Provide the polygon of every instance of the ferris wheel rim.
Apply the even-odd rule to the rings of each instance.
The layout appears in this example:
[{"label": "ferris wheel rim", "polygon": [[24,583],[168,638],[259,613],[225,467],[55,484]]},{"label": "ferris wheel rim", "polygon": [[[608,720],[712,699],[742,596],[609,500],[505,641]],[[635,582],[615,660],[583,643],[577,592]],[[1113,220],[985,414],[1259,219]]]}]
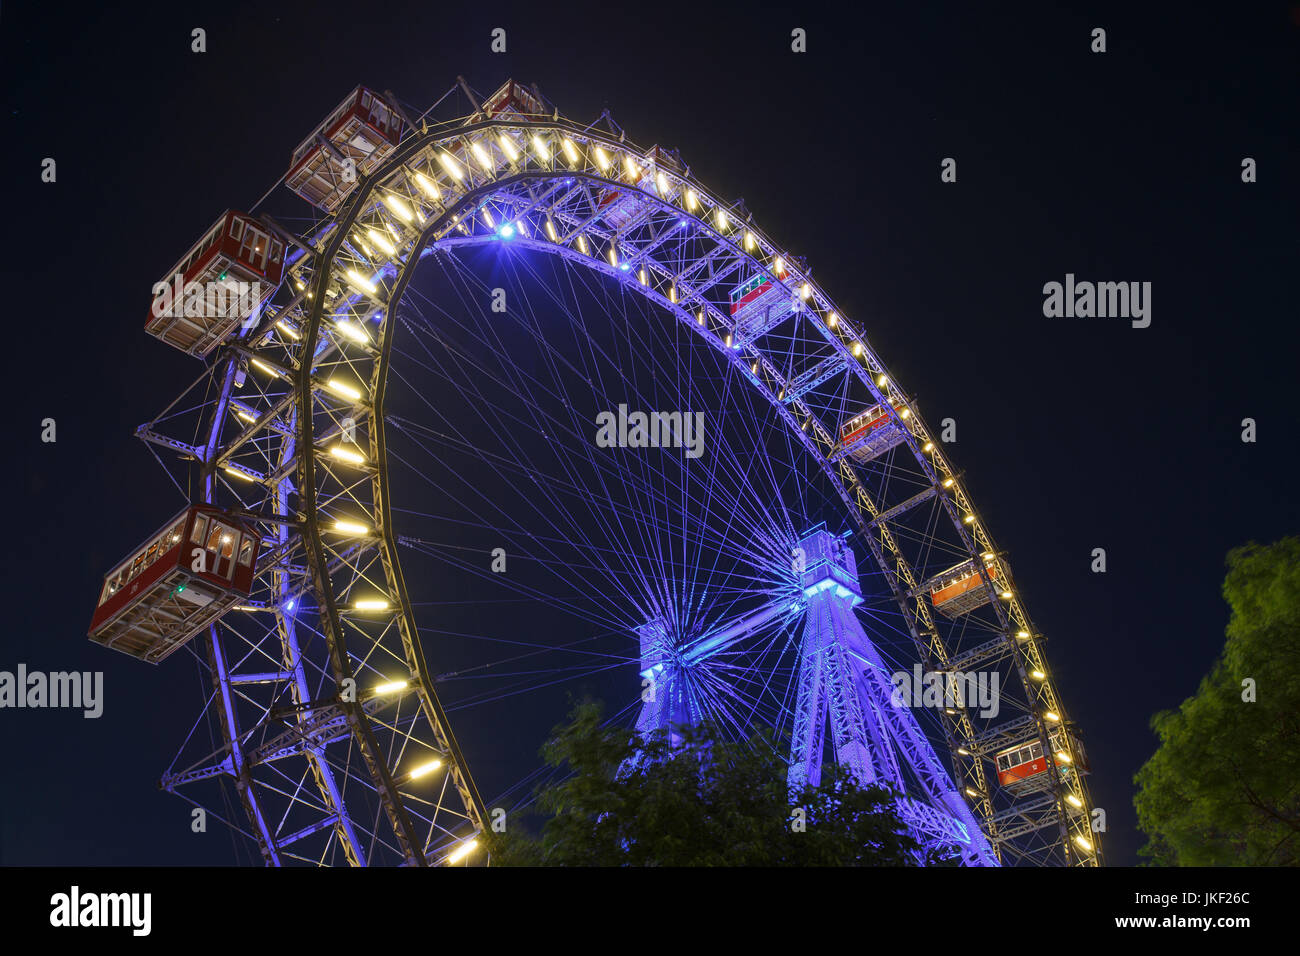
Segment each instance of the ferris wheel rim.
[{"label": "ferris wheel rim", "polygon": [[[400,579],[401,565],[393,532],[386,474],[387,462],[383,404],[396,325],[393,316],[424,254],[462,245],[483,245],[491,241],[487,236],[437,241],[432,237],[454,214],[450,205],[422,231],[416,245],[396,273],[396,280],[384,306],[383,339],[374,366],[373,406],[370,413],[373,445],[377,447],[376,498],[382,505],[383,514],[375,514],[376,528],[383,528],[382,553],[399,580],[395,586],[415,651],[421,677],[427,677],[427,668],[409,595]],[[326,218],[335,225],[335,232],[324,249],[314,254],[330,265],[318,269],[313,279],[316,292],[304,332],[304,354],[308,356],[298,368],[296,385],[299,405],[299,439],[303,450],[313,449],[312,403],[314,399],[311,358],[319,347],[326,304],[325,294],[340,248],[353,224],[367,207],[369,199],[394,172],[401,172],[409,156],[427,147],[435,147],[444,140],[413,133],[375,173],[362,182],[335,215]],[[902,572],[912,573],[901,550],[893,549],[897,560],[891,568],[869,527],[880,512],[864,519],[862,500],[866,492],[860,481],[846,489],[845,472],[853,473],[851,466],[839,466],[819,452],[811,436],[799,425],[789,407],[757,379],[744,375],[776,412],[798,444],[804,448],[840,496],[861,540],[866,543],[875,563],[889,581],[894,598],[911,631],[919,658],[928,661],[936,646],[945,651],[942,639],[927,642],[915,627],[916,613],[907,606],[911,597],[897,585]],[[493,119],[474,124],[447,127],[445,140],[461,139],[482,128],[526,128],[544,130],[567,130],[609,147],[612,152],[633,149],[626,143],[557,118],[535,123],[520,119],[501,120]],[[456,208],[461,210],[476,199],[489,195],[517,182],[554,180],[561,177],[583,178],[607,188],[622,190],[634,189],[618,179],[553,170],[500,178],[491,177],[481,186],[458,196]],[[302,456],[305,479],[300,488],[309,531],[314,576],[320,573],[315,564],[323,562],[320,530],[317,526],[316,489],[313,479],[313,454],[307,453]],[[846,366],[881,406],[891,407],[894,391],[887,391],[869,362],[857,362],[846,344],[832,343],[846,356]],[[906,405],[912,412],[913,425],[903,429],[908,449],[921,470],[937,485],[940,481],[939,474],[920,446],[931,433],[910,401]],[[951,498],[946,491],[937,495],[959,539],[967,544],[973,560],[985,550],[978,548],[956,510],[959,502],[967,502],[970,513],[974,513],[960,481],[954,483]],[[583,264],[618,281],[617,271],[596,258],[565,254],[557,246],[529,238],[518,243]],[[687,328],[699,334],[697,325],[683,307],[646,288],[643,294],[657,306],[668,309]],[[432,711],[439,725],[451,730],[429,681],[421,680],[421,705]],[[1023,677],[1025,669],[1021,646],[1010,633],[1010,616],[1002,613],[1002,606],[994,602],[1011,650]],[[332,626],[337,627],[337,611],[330,593],[323,595],[319,581],[314,588],[323,609],[336,618]],[[862,334],[857,338],[880,373],[893,383]],[[672,208],[669,202],[649,193],[639,193],[645,202]],[[758,272],[763,265],[737,246],[736,251]],[[475,789],[472,804],[479,812],[478,826],[481,830],[482,802]],[[743,365],[731,349],[717,348],[734,364]],[[464,768],[471,790],[474,784],[459,753],[457,762]],[[950,736],[948,742],[949,756],[955,756],[956,744]],[[876,526],[888,533],[888,521],[881,519]],[[993,544],[986,530],[982,531],[988,548]],[[695,223],[707,230],[708,223],[697,217]],[[987,573],[983,574],[986,586],[993,587]],[[830,303],[818,287],[817,296]],[[344,665],[338,673],[343,677],[347,669]],[[640,291],[635,283],[628,284],[635,291]],[[696,182],[685,176],[681,182]],[[834,435],[834,422],[829,433]]]},{"label": "ferris wheel rim", "polygon": [[[400,306],[406,288],[424,256],[444,249],[485,246],[497,240],[489,236],[479,235],[438,240],[433,236],[457,214],[450,206],[437,218],[429,221],[398,273],[385,307],[390,312]],[[750,378],[750,383],[786,425],[787,429],[837,490],[849,516],[856,524],[859,538],[869,537],[860,509],[854,506],[830,462],[818,453],[812,440],[794,419],[788,408],[768,389]],[[513,240],[517,247],[557,256],[581,265],[614,281],[619,281],[619,270],[601,259],[582,255],[532,238],[520,237]],[[458,197],[456,209],[461,210],[515,182],[560,178],[553,174],[535,174],[493,180]],[[628,287],[672,314],[681,325],[698,334],[698,325],[684,308],[648,287],[629,283]],[[386,380],[395,324],[386,321],[382,349],[386,359],[377,369],[377,381]],[[741,364],[733,351],[706,337],[706,341],[735,364]],[[909,434],[914,459],[929,469],[916,438]],[[863,384],[878,390],[879,386],[860,366],[855,371]],[[617,181],[587,175],[585,178],[606,187],[623,186]],[[357,209],[364,207],[368,192],[359,189],[352,201]],[[376,406],[376,429],[383,434],[383,410]],[[668,203],[643,192],[644,200],[668,208]],[[964,534],[966,528],[949,512],[954,528]],[[901,605],[905,599],[898,588],[894,587],[895,601]],[[399,156],[390,161],[399,170],[404,163]],[[324,300],[319,296],[316,310],[324,311]],[[337,231],[341,238],[350,226],[349,222]],[[382,168],[374,175],[377,182],[384,178]],[[877,557],[877,564],[885,570],[883,563]]]}]

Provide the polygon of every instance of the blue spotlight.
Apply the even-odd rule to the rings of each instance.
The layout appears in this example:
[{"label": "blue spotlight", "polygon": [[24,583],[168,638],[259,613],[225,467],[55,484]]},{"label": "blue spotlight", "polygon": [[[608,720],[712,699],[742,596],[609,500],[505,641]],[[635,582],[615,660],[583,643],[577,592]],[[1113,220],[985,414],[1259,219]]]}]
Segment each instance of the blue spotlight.
[{"label": "blue spotlight", "polygon": [[504,223],[498,230],[498,235],[505,240],[509,240],[513,238],[516,231],[515,226],[511,223]]}]

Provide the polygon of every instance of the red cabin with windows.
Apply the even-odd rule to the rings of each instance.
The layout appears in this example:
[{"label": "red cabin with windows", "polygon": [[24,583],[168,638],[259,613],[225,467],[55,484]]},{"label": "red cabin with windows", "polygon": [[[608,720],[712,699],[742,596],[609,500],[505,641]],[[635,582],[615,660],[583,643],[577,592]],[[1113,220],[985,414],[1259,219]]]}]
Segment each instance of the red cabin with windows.
[{"label": "red cabin with windows", "polygon": [[[1065,749],[1063,737],[1064,731],[1056,730],[1048,736],[1054,752],[1050,759],[1043,754],[1041,741],[1037,738],[1000,751],[994,758],[999,785],[1017,795],[1046,789],[1052,786],[1051,775],[1047,772],[1052,764],[1064,771],[1071,768],[1072,759]],[[1072,737],[1071,743],[1079,765],[1074,769],[1080,773],[1086,773],[1088,769],[1086,757],[1081,742]]]},{"label": "red cabin with windows", "polygon": [[91,640],[153,664],[164,659],[233,606],[246,600],[252,588],[260,544],[257,534],[245,523],[210,505],[193,505],[181,511],[105,577],[88,634]]},{"label": "red cabin with windows", "polygon": [[509,80],[483,102],[482,111],[489,119],[498,118],[503,114],[517,114],[525,116],[533,116],[550,115],[544,106],[532,91],[513,80]]},{"label": "red cabin with windows", "polygon": [[334,213],[355,187],[359,176],[372,173],[395,148],[403,132],[404,125],[399,113],[379,94],[364,87],[357,87],[294,151],[285,181],[286,186],[308,202],[328,213]]},{"label": "red cabin with windows", "polygon": [[[865,462],[875,458],[901,443],[905,437],[905,432],[895,417],[891,415],[884,404],[876,404],[844,422],[841,427],[840,454]],[[899,417],[906,417],[908,413],[905,403],[899,400],[892,407]]]},{"label": "red cabin with windows", "polygon": [[[755,305],[763,302],[775,288],[773,281],[766,273],[759,273],[734,288],[730,294],[730,312],[732,316],[751,311]],[[783,267],[776,271],[776,278],[783,281],[788,271]],[[789,294],[781,291],[780,295],[784,299],[789,299]]]},{"label": "red cabin with windows", "polygon": [[209,230],[157,284],[145,328],[148,333],[192,356],[204,357],[231,334],[275,293],[283,277],[285,244],[252,216],[232,210],[225,212]]},{"label": "red cabin with windows", "polygon": [[[947,617],[951,619],[970,612],[990,602],[992,598],[975,561],[968,560],[942,573],[931,589],[931,598],[934,608]],[[998,578],[998,569],[994,561],[990,558],[983,563],[989,578],[996,586]]]},{"label": "red cabin with windows", "polygon": [[[760,272],[734,288],[729,295],[731,315],[735,321],[736,332],[740,339],[750,341],[772,329],[793,311],[795,299],[790,292],[778,284],[766,273]],[[782,262],[773,272],[776,280],[784,280],[789,274]]]},{"label": "red cabin with windows", "polygon": [[[882,404],[877,404],[845,422],[841,428],[841,440],[843,445],[847,446],[884,426],[892,420]],[[893,408],[901,415],[906,406],[902,401],[894,403]]]}]

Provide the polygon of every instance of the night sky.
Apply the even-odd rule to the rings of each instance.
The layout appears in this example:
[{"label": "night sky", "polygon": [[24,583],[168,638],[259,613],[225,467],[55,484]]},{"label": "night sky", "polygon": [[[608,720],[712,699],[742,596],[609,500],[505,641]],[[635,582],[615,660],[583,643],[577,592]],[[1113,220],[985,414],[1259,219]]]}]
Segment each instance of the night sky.
[{"label": "night sky", "polygon": [[[82,5],[18,2],[0,10],[3,99],[9,426],[6,460],[8,618],[0,645],[0,667],[105,672],[105,715],[88,721],[77,711],[0,710],[0,864],[228,864],[238,860],[222,828],[190,834],[187,805],[154,786],[196,716],[203,687],[191,664],[155,669],[91,644],[84,636],[104,572],[179,507],[166,475],[131,432],[166,406],[202,369],[142,331],[151,285],[226,207],[250,207],[286,169],[291,150],[355,84],[395,91],[405,102],[429,105],[462,75],[483,93],[510,77],[535,84],[569,117],[590,122],[606,107],[637,143],[677,146],[697,178],[725,196],[742,197],[766,232],[808,260],[815,278],[866,333],[931,425],[955,417],[959,441],[947,450],[1013,568],[1092,762],[1092,799],[1109,812],[1108,863],[1137,862],[1131,776],[1155,748],[1148,718],[1192,694],[1224,642],[1223,557],[1232,546],[1297,533],[1296,264],[1300,249],[1300,11],[1284,3],[1128,8],[895,4],[865,16],[807,3],[773,15],[743,4],[712,14],[703,5],[507,5],[358,4]],[[1042,286],[1072,273],[1085,279],[1151,282],[1152,325],[1134,330],[1125,319],[1044,318]],[[493,27],[506,28],[509,53],[488,51]],[[206,28],[208,53],[190,53],[190,29]],[[791,28],[807,29],[808,53],[790,53]],[[1092,28],[1107,29],[1107,53],[1089,52]],[[942,158],[957,159],[958,182],[940,183]],[[1088,570],[1095,547],[1107,549],[1108,574]],[[57,183],[40,182],[42,158],[57,159]],[[41,420],[57,420],[57,443],[40,442]],[[1242,183],[1242,158],[1257,160],[1258,182]],[[1258,442],[1240,441],[1244,417],[1257,420]]]}]

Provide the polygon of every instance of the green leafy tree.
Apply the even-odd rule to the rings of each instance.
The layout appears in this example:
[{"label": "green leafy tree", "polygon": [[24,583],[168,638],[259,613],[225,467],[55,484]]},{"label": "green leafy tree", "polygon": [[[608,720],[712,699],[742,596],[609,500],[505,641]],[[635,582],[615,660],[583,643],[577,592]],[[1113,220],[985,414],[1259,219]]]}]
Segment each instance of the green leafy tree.
[{"label": "green leafy tree", "polygon": [[1269,546],[1249,545],[1230,551],[1223,593],[1231,609],[1224,651],[1197,691],[1176,710],[1157,713],[1151,723],[1161,746],[1135,776],[1137,820],[1150,841],[1140,852],[1156,865],[1300,865],[1300,538],[1289,537]]},{"label": "green leafy tree", "polygon": [[541,752],[558,779],[537,789],[538,808],[548,816],[538,838],[517,830],[487,836],[494,865],[589,866],[667,866],[916,865],[917,844],[902,828],[888,790],[858,784],[834,765],[824,769],[820,785],[791,792],[787,785],[787,767],[769,733],[758,729],[747,743],[723,739],[711,725],[678,728],[681,740],[673,744],[663,732],[642,742],[626,729],[604,725],[602,705],[589,699],[575,706],[570,722],[555,729]]}]

